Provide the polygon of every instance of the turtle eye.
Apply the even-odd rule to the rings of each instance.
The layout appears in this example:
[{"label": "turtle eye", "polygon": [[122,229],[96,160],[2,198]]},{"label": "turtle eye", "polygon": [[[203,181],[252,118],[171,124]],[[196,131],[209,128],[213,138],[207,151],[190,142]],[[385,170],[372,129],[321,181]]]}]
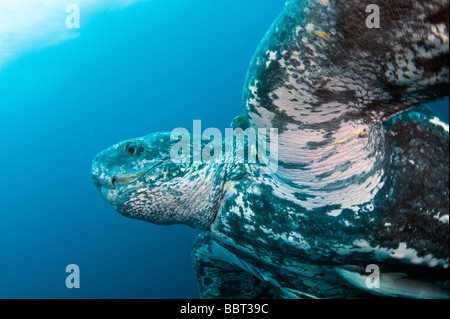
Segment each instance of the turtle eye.
[{"label": "turtle eye", "polygon": [[131,143],[127,145],[126,148],[127,153],[131,156],[134,156],[136,152],[136,145],[135,143]]},{"label": "turtle eye", "polygon": [[128,154],[128,155],[133,156],[139,156],[142,152],[142,146],[137,144],[137,143],[132,142],[127,144],[126,143],[125,149]]}]

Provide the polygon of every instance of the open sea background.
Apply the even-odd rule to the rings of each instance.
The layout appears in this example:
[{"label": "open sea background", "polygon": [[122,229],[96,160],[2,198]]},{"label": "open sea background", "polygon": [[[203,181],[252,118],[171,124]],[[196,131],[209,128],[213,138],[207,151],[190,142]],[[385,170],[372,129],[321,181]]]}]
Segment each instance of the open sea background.
[{"label": "open sea background", "polygon": [[[114,0],[125,5],[112,7],[101,1],[99,7],[84,16],[86,1],[80,3],[81,29],[64,30],[64,40],[55,36],[52,45],[21,43],[26,47],[0,66],[0,298],[198,298],[199,294],[190,256],[192,246],[198,231],[181,225],[165,227],[123,217],[99,195],[91,180],[91,163],[97,153],[115,143],[126,139],[181,127],[192,130],[192,120],[202,119],[202,128],[215,127],[223,130],[243,110],[241,96],[247,67],[260,41],[282,8],[285,0],[150,0],[146,1]],[[68,289],[65,284],[68,264],[77,264],[80,269],[80,289]],[[431,105],[445,123],[449,120],[448,99]],[[64,6],[57,28],[66,29]],[[46,27],[32,32],[47,33]],[[0,42],[0,63],[3,49]]]}]

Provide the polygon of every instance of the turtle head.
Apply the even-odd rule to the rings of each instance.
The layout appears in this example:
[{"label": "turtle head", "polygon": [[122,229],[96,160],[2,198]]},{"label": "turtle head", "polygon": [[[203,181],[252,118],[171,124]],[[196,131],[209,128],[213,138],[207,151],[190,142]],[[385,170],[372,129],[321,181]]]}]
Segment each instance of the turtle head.
[{"label": "turtle head", "polygon": [[171,153],[178,140],[173,140],[170,133],[156,133],[143,137],[127,140],[114,145],[98,154],[93,161],[92,172],[93,181],[103,198],[116,208],[118,212],[127,217],[148,221],[159,225],[186,224],[194,228],[206,229],[212,221],[212,215],[203,212],[207,210],[208,198],[211,190],[212,182],[208,182],[208,171],[206,165],[194,165],[189,161],[175,161],[171,159]]}]

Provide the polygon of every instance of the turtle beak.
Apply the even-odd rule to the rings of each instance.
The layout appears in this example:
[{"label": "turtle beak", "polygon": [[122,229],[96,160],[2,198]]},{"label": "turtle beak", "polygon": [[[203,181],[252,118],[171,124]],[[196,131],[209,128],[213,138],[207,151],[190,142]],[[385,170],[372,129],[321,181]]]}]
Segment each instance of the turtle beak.
[{"label": "turtle beak", "polygon": [[128,177],[123,177],[119,178],[110,175],[110,171],[101,164],[102,162],[101,157],[103,153],[99,153],[95,158],[92,165],[92,179],[95,186],[100,190],[102,189],[111,190],[115,189],[117,184],[125,184]]},{"label": "turtle beak", "polygon": [[93,162],[92,171],[92,179],[94,184],[98,190],[102,198],[113,206],[116,202],[117,198],[117,192],[115,191],[117,182],[117,179],[114,177],[110,177],[105,168],[101,165],[97,155]]},{"label": "turtle beak", "polygon": [[94,184],[98,190],[101,195],[103,199],[108,200],[107,197],[108,191],[115,188],[115,183],[114,179],[112,179],[108,178],[99,162],[99,156],[97,155],[94,160],[93,162],[92,169],[92,179]]}]

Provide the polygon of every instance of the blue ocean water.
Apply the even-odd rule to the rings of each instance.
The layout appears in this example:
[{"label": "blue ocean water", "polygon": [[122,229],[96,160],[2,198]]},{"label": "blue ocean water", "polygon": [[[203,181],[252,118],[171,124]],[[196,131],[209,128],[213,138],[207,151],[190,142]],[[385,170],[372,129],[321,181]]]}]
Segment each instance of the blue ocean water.
[{"label": "blue ocean water", "polygon": [[[103,10],[84,21],[81,13],[81,26],[75,38],[38,50],[31,50],[6,65],[0,72],[0,166],[2,170],[0,182],[0,298],[199,298],[197,285],[190,258],[191,247],[198,232],[185,226],[162,227],[123,217],[101,198],[91,180],[91,163],[97,153],[116,142],[158,131],[170,131],[177,127],[192,128],[193,119],[200,119],[205,127],[226,128],[234,117],[242,113],[241,94],[248,65],[259,42],[283,6],[285,0],[190,0],[151,0],[136,3],[119,10]],[[80,269],[80,289],[68,289],[65,284],[67,274],[65,270],[68,264],[77,264]],[[447,100],[431,105],[447,123],[449,114]]]}]

